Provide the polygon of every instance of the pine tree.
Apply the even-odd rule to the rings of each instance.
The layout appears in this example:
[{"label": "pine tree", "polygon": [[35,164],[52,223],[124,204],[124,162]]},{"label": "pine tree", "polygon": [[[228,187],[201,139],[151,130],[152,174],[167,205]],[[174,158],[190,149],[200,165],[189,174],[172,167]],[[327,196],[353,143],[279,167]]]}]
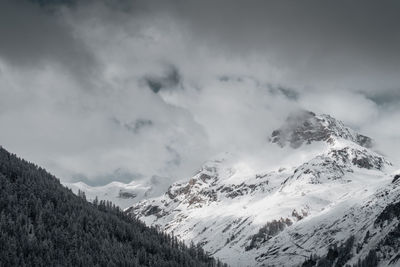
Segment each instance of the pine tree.
[{"label": "pine tree", "polygon": [[57,178],[48,173],[44,169],[20,159],[0,148],[0,266],[175,266],[215,266],[216,261],[204,253],[199,247],[194,244],[189,248],[175,237],[167,235],[154,228],[149,228],[137,220],[130,217],[109,201],[94,199],[93,204],[86,201],[85,192],[79,191],[77,197],[68,189],[62,186]]}]

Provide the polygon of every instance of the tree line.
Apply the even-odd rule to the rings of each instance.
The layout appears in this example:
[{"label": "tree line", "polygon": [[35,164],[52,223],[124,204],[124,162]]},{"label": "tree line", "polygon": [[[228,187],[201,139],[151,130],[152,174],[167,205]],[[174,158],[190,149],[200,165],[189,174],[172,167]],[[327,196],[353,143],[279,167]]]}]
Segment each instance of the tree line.
[{"label": "tree line", "polygon": [[166,266],[170,267],[181,266],[200,266],[221,267],[226,265],[208,255],[199,245],[192,244],[187,246],[175,237],[161,232],[157,229],[148,227],[141,222],[128,216],[119,208],[110,202],[96,199],[93,203],[88,202],[83,192],[79,192],[79,196],[74,195],[71,190],[61,185],[58,179],[42,168],[17,157],[0,147],[0,266]]}]

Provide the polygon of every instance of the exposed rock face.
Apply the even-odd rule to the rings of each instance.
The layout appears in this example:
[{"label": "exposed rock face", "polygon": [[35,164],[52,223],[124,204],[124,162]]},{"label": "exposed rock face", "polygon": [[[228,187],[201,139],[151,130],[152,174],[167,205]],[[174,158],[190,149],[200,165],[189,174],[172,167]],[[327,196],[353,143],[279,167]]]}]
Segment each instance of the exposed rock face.
[{"label": "exposed rock face", "polygon": [[372,141],[369,137],[356,133],[343,125],[344,124],[328,115],[323,115],[317,116],[315,113],[307,111],[300,111],[289,116],[283,126],[279,129],[273,131],[270,140],[275,143],[283,147],[289,145],[294,148],[298,148],[303,144],[310,144],[311,142],[322,141],[326,141],[332,143],[334,142],[335,138],[341,138],[353,141],[359,145],[369,148],[372,146]]},{"label": "exposed rock face", "polygon": [[[357,133],[346,127],[340,122],[327,115],[318,116],[310,112],[303,112],[299,115],[292,115],[279,130],[273,132],[271,142],[282,146],[289,146],[288,153],[297,153],[302,159],[301,163],[287,164],[254,171],[248,168],[244,171],[240,159],[232,155],[227,155],[205,163],[198,173],[186,181],[173,184],[162,197],[147,200],[139,203],[127,210],[129,214],[144,221],[149,225],[157,226],[188,242],[193,241],[202,245],[205,250],[234,266],[299,266],[312,255],[317,255],[322,263],[326,255],[345,264],[354,264],[369,257],[375,259],[384,265],[400,263],[397,253],[400,244],[395,237],[400,233],[399,226],[398,200],[400,196],[399,179],[389,174],[391,163],[370,148],[372,142],[370,138]],[[313,142],[320,142],[324,147],[316,154],[309,154],[306,146]],[[347,255],[333,255],[339,251],[345,251]],[[336,249],[329,249],[336,245]]]},{"label": "exposed rock face", "polygon": [[392,183],[397,183],[395,182],[400,181],[400,175],[395,175],[392,181]]},{"label": "exposed rock face", "polygon": [[119,198],[128,199],[132,199],[136,197],[138,195],[132,192],[129,192],[121,190],[119,192]]},{"label": "exposed rock face", "polygon": [[268,222],[263,226],[261,227],[257,233],[251,236],[251,240],[249,245],[245,247],[245,250],[248,251],[252,249],[258,248],[264,243],[275,236],[279,233],[283,231],[286,227],[290,226],[293,224],[292,220],[291,220],[287,218],[285,219],[281,218],[281,219]]}]

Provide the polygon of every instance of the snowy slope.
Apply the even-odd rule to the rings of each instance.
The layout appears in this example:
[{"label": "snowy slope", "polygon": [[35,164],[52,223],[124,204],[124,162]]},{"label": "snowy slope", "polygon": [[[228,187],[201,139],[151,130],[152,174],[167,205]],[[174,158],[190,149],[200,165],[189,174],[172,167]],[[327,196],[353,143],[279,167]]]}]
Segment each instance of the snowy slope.
[{"label": "snowy slope", "polygon": [[89,201],[93,201],[97,196],[99,200],[107,200],[112,202],[118,206],[122,208],[128,207],[141,200],[145,197],[146,191],[150,189],[150,188],[134,182],[128,184],[117,182],[113,182],[103,186],[90,186],[82,182],[78,182],[76,183],[64,183],[64,185],[71,189],[76,195],[79,189],[85,193],[86,197]]},{"label": "snowy slope", "polygon": [[97,196],[99,200],[108,200],[123,209],[127,208],[140,201],[149,198],[161,195],[169,185],[168,182],[169,180],[163,177],[153,176],[147,182],[133,181],[130,183],[112,182],[103,186],[92,186],[88,185],[83,182],[69,183],[64,183],[64,185],[71,189],[76,195],[79,189],[84,192],[88,201],[93,201]]},{"label": "snowy slope", "polygon": [[[156,225],[185,241],[199,243],[210,253],[233,266],[299,266],[312,254],[323,257],[331,245],[339,245],[346,241],[351,235],[355,236],[353,256],[347,262],[354,263],[366,257],[371,249],[385,239],[385,233],[398,226],[395,221],[389,222],[389,226],[380,227],[381,223],[376,223],[377,219],[384,210],[398,199],[400,193],[397,185],[400,181],[393,183],[393,167],[385,158],[372,150],[372,140],[346,127],[342,123],[327,115],[318,116],[310,112],[304,112],[290,116],[282,127],[271,134],[270,142],[275,143],[288,155],[282,158],[281,164],[265,164],[265,169],[261,167],[251,168],[241,163],[238,155],[226,153],[204,164],[198,173],[189,180],[173,184],[162,197],[145,200],[126,210],[133,216],[139,218],[149,225]],[[386,251],[379,254],[382,263],[388,264],[395,253]],[[364,242],[367,230],[372,237]],[[393,250],[393,245],[388,245],[388,251]]]}]

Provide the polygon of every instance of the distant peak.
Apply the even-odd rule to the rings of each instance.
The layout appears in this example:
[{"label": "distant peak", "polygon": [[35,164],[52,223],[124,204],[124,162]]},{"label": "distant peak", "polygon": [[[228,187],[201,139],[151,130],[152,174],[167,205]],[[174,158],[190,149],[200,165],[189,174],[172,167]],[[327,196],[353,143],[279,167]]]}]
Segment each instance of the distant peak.
[{"label": "distant peak", "polygon": [[333,144],[336,138],[342,138],[353,142],[368,148],[372,146],[372,139],[366,136],[357,133],[353,130],[347,127],[340,121],[328,115],[316,115],[315,113],[308,111],[302,110],[291,114],[290,114],[283,125],[278,129],[273,131],[271,135],[270,141],[279,145],[282,147],[289,145],[294,148],[298,148],[303,144],[309,144],[313,142],[320,141],[328,142],[328,143]]}]

